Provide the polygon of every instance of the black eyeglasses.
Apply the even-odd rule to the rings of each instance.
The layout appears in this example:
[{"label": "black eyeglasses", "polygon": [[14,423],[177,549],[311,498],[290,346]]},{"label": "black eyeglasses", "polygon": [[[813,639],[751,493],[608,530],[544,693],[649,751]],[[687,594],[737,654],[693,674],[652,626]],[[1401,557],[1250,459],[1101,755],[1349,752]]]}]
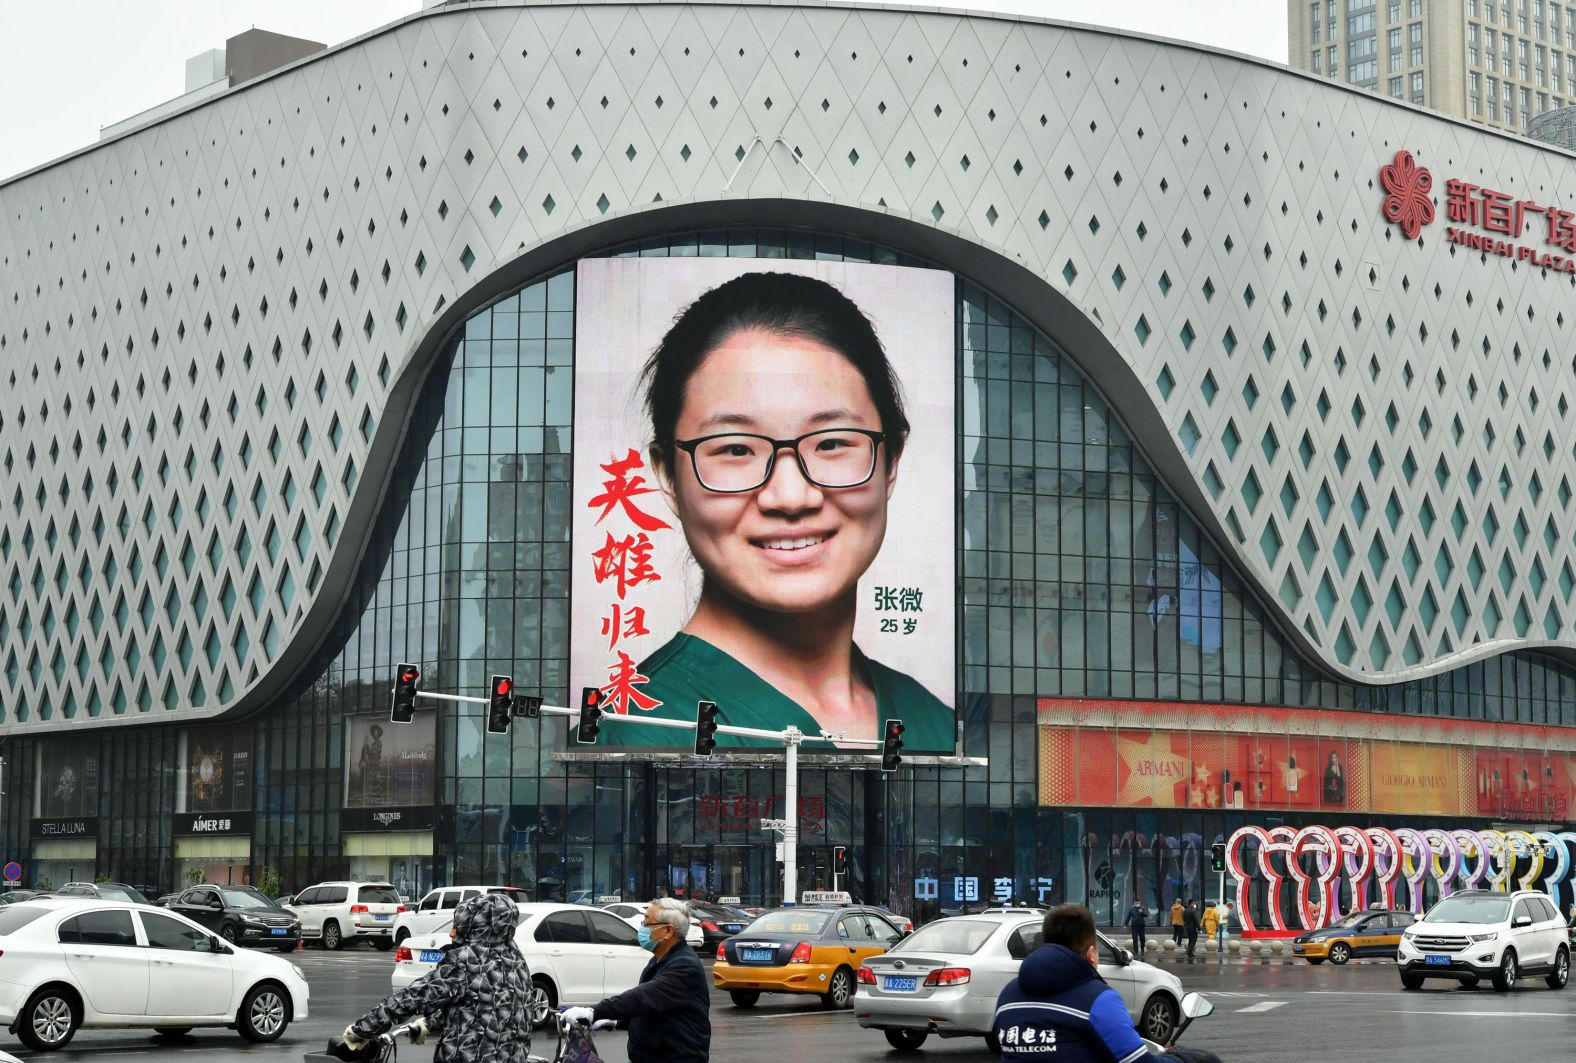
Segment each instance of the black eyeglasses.
[{"label": "black eyeglasses", "polygon": [[880,445],[884,440],[884,433],[855,428],[833,428],[809,433],[793,439],[779,440],[766,436],[746,433],[727,433],[675,441],[675,447],[688,453],[697,479],[704,488],[715,493],[743,493],[758,489],[771,478],[779,451],[791,448],[803,477],[812,484],[826,489],[843,489],[861,486],[872,478]]}]

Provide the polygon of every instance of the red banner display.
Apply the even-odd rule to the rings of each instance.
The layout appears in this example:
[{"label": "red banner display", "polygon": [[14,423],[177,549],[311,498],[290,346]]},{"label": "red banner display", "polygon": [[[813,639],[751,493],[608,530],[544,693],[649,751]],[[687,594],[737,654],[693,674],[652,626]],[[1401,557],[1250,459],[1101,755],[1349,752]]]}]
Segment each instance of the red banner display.
[{"label": "red banner display", "polygon": [[1039,706],[1042,805],[1217,809],[1266,809],[1492,817],[1519,820],[1568,820],[1576,784],[1576,741],[1563,729],[1338,711],[1041,698]]}]

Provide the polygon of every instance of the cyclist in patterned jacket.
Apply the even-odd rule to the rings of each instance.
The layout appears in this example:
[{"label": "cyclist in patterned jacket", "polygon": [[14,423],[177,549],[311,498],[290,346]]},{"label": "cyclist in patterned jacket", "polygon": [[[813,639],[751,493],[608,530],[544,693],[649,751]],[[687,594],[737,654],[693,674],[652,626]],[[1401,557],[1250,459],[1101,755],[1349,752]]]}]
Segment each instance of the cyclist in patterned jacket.
[{"label": "cyclist in patterned jacket", "polygon": [[396,991],[344,1031],[343,1040],[353,1049],[395,1026],[420,1018],[426,1027],[414,1038],[419,1044],[429,1032],[439,1037],[433,1063],[526,1063],[531,1041],[529,1007],[532,985],[527,963],[513,940],[520,913],[515,903],[502,894],[487,894],[464,901],[457,907],[448,955],[430,972],[401,990]]}]

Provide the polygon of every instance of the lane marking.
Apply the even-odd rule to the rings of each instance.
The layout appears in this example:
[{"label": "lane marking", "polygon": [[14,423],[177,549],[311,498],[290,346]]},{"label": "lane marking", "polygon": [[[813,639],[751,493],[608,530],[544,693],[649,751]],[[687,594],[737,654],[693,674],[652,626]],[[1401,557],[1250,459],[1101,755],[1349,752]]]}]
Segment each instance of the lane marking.
[{"label": "lane marking", "polygon": [[1238,1014],[1260,1013],[1267,1012],[1286,1005],[1289,1001],[1280,1001],[1266,1000],[1236,1010]]},{"label": "lane marking", "polygon": [[1558,1012],[1481,1011],[1470,1011],[1454,1010],[1440,1011],[1425,1009],[1383,1009],[1386,1013],[1445,1016],[1478,1017],[1488,1017],[1506,1019],[1537,1018],[1552,1018],[1567,1019],[1571,1018],[1570,1013]]}]

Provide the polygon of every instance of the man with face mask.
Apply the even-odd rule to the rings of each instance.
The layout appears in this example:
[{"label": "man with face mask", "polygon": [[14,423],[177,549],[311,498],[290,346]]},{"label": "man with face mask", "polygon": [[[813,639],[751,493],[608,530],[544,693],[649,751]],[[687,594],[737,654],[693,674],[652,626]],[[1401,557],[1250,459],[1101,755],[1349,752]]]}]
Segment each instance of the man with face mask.
[{"label": "man with face mask", "polygon": [[628,1030],[627,1049],[630,1063],[705,1063],[710,1059],[709,982],[701,960],[685,942],[690,920],[684,902],[666,897],[648,904],[643,927],[638,928],[640,945],[655,954],[642,973],[637,986],[621,994],[603,999],[593,1007],[573,1007],[564,1010],[566,1020],[592,1023],[594,1028],[620,1027]]},{"label": "man with face mask", "polygon": [[513,940],[520,913],[516,904],[502,894],[486,894],[463,901],[456,910],[447,955],[430,973],[393,994],[345,1030],[341,1038],[352,1051],[396,1025],[418,1019],[422,1020],[413,1040],[420,1044],[429,1033],[440,1036],[433,1063],[526,1063],[531,1041],[529,1006],[532,982],[526,962]]}]

